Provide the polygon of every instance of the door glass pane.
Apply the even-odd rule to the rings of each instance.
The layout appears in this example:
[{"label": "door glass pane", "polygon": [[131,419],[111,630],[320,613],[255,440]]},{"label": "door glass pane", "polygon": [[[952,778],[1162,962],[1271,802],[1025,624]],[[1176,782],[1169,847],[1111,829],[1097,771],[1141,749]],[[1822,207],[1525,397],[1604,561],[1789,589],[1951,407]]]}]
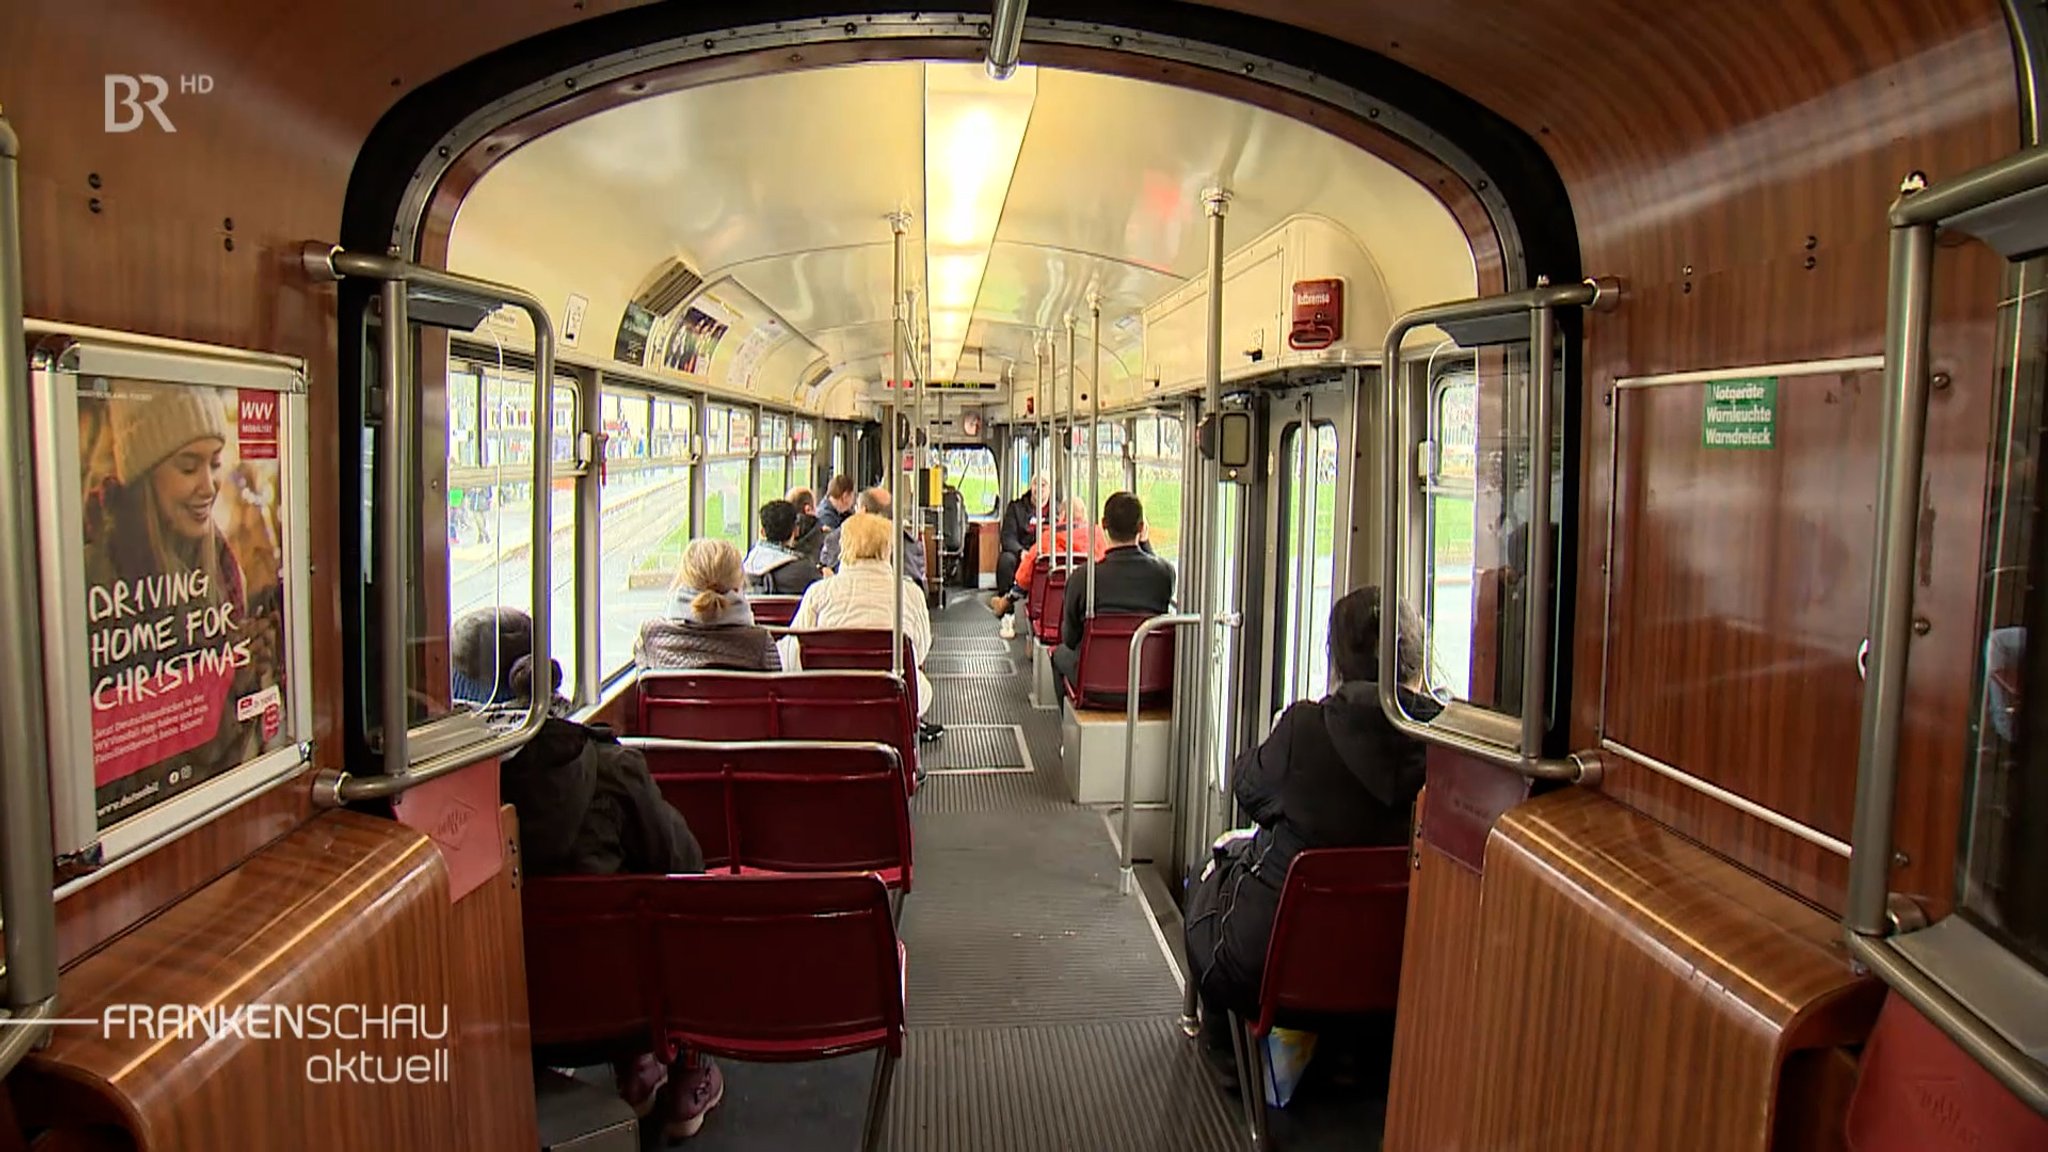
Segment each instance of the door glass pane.
[{"label": "door glass pane", "polygon": [[1305,621],[1299,576],[1305,552],[1304,545],[1305,502],[1303,496],[1306,465],[1301,423],[1295,422],[1282,431],[1275,478],[1275,492],[1279,513],[1279,530],[1275,552],[1278,568],[1274,585],[1275,626],[1279,673],[1276,698],[1267,702],[1269,711],[1301,698]]},{"label": "door glass pane", "polygon": [[997,466],[993,451],[984,445],[946,447],[942,455],[946,483],[959,489],[966,513],[972,516],[987,516],[999,511],[1002,499],[997,482]]},{"label": "door glass pane", "polygon": [[690,512],[696,403],[686,398],[607,390],[601,403],[607,461],[602,497],[600,572],[602,590],[599,650],[602,671],[607,678],[631,664],[633,641],[642,622],[664,612],[669,586],[691,534]]},{"label": "door glass pane", "polygon": [[1313,549],[1308,558],[1304,616],[1298,623],[1302,636],[1299,671],[1298,698],[1319,699],[1328,689],[1331,675],[1328,654],[1328,625],[1333,603],[1335,564],[1335,517],[1338,459],[1336,427],[1331,422],[1317,421],[1313,426],[1313,440],[1307,463],[1314,471],[1306,493],[1311,502],[1308,520],[1313,526]]},{"label": "door glass pane", "polygon": [[[1229,775],[1235,744],[1235,720],[1239,690],[1230,671],[1236,667],[1241,629],[1220,627],[1213,645],[1208,687],[1211,695],[1212,715],[1217,718],[1212,748],[1215,784],[1219,791],[1228,794],[1230,788]],[[1213,544],[1213,568],[1221,582],[1217,602],[1219,615],[1241,610],[1244,575],[1240,534],[1243,519],[1244,489],[1236,483],[1223,483],[1218,486],[1217,536]],[[1199,637],[1198,630],[1185,630],[1182,642]]]},{"label": "door glass pane", "polygon": [[[532,373],[450,358],[447,394],[448,607],[450,624],[475,610],[497,607],[531,611],[533,486],[531,476],[536,435]],[[577,388],[559,379],[553,390],[552,446],[557,469],[548,498],[552,504],[550,639],[552,656],[563,668],[565,686],[574,683],[576,613],[574,592],[575,478],[564,472],[573,459],[573,432],[579,420]]]},{"label": "door glass pane", "polygon": [[1475,382],[1469,372],[1440,378],[1433,388],[1430,439],[1436,446],[1434,466],[1426,485],[1429,578],[1422,607],[1430,657],[1429,680],[1461,699],[1470,699],[1473,608],[1473,503],[1478,441]]},{"label": "door glass pane", "polygon": [[2048,495],[2039,472],[2048,450],[2048,356],[2043,355],[2048,322],[2042,289],[2048,261],[2038,259],[2021,265],[2016,290],[2000,309],[1995,426],[2005,432],[1992,457],[1981,616],[1985,623],[1977,670],[1973,744],[1963,829],[1965,859],[1959,871],[1959,898],[1965,914],[2036,967],[2048,973],[2048,835],[2048,733],[2040,700],[2048,675],[2039,646],[2027,645],[2029,629],[2048,627]]}]

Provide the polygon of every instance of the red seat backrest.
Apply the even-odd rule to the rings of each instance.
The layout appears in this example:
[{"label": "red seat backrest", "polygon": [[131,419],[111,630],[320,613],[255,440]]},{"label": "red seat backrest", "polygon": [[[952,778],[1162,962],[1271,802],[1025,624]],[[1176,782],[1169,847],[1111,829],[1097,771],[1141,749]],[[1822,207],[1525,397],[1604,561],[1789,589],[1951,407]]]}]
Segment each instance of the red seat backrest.
[{"label": "red seat backrest", "polygon": [[[889,640],[893,633],[888,629],[812,629],[794,632],[798,639],[801,664],[805,670],[858,670],[890,672]],[[921,709],[915,674],[908,677],[910,698],[910,723],[914,725]],[[901,665],[908,671],[915,667],[915,651],[910,638],[907,634],[902,641]]]},{"label": "red seat backrest", "polygon": [[818,1059],[879,1047],[901,1055],[903,1028],[902,964],[886,889],[873,875],[809,875],[560,877],[528,880],[523,891],[530,1010],[535,1044],[614,1039],[637,1029],[641,1048],[668,1054],[673,1040],[735,1059],[785,1060]]},{"label": "red seat backrest", "polygon": [[1052,558],[1050,554],[1042,554],[1035,558],[1032,573],[1032,581],[1027,591],[1026,604],[1027,617],[1034,622],[1039,618],[1043,604],[1046,586],[1045,578],[1051,569]]},{"label": "red seat backrest", "polygon": [[1071,569],[1061,568],[1047,573],[1044,582],[1045,591],[1040,612],[1034,624],[1035,634],[1038,640],[1045,645],[1055,647],[1060,644],[1065,600]]},{"label": "red seat backrest", "polygon": [[774,673],[707,671],[647,671],[639,679],[639,718],[633,735],[674,739],[729,741],[774,740],[839,740],[876,741],[890,745],[904,761],[907,782],[916,751],[915,676],[899,679],[885,670],[881,671],[811,671]]},{"label": "red seat backrest", "polygon": [[[1075,679],[1069,683],[1069,697],[1077,708],[1124,710],[1128,705],[1130,643],[1134,632],[1151,616],[1133,613],[1101,613],[1086,619]],[[1161,627],[1146,635],[1140,661],[1138,688],[1139,708],[1166,706],[1171,703],[1174,677],[1174,629]]]},{"label": "red seat backrest", "polygon": [[1397,1000],[1409,877],[1409,851],[1407,846],[1305,850],[1296,855],[1288,871],[1267,952],[1256,1033],[1266,1034],[1278,1018],[1296,1014],[1358,1014],[1392,1010]]},{"label": "red seat backrest", "polygon": [[1846,1146],[1854,1152],[1943,1152],[1966,1149],[1976,1152],[2020,1152],[2048,1148],[2048,1118],[2034,1111],[1912,1005],[1890,992],[1865,1047],[1845,1127]]},{"label": "red seat backrest", "polygon": [[748,597],[748,603],[756,623],[763,626],[786,627],[790,624],[801,601],[801,596],[760,595]]},{"label": "red seat backrest", "polygon": [[[907,892],[911,886],[912,834],[900,760],[894,748],[886,743],[830,741],[726,743],[629,739],[628,744],[642,752],[663,795],[682,812],[706,850],[707,868],[750,869],[779,872],[881,872]],[[704,827],[716,824],[716,836],[707,836]],[[713,857],[713,839],[722,851]]]}]

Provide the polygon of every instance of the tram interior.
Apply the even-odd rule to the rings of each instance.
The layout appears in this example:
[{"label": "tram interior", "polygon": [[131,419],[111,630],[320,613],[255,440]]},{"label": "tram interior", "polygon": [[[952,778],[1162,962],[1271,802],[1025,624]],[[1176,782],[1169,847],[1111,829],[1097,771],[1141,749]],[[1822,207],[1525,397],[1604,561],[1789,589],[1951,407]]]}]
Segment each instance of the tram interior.
[{"label": "tram interior", "polygon": [[0,942],[0,1152],[221,1148],[1074,1150],[1496,1152],[2041,1152],[2048,1144],[2048,711],[2030,706],[2048,680],[2042,450],[2048,6],[2016,0],[1659,4],[1650,0],[1034,4],[907,12],[773,0],[737,6],[507,0],[488,16],[433,0],[332,11],[132,1],[108,19],[54,0],[0,9],[0,512]]},{"label": "tram interior", "polygon": [[[1004,508],[1040,474],[1096,517],[1113,492],[1141,498],[1153,552],[1173,563],[1200,526],[1182,512],[1192,451],[1189,403],[1203,386],[1210,223],[1202,193],[1227,188],[1223,381],[1235,404],[1258,412],[1263,465],[1237,485],[1215,551],[1242,618],[1232,665],[1265,715],[1233,719],[1261,729],[1290,703],[1331,688],[1327,633],[1334,598],[1370,560],[1377,520],[1344,484],[1367,472],[1357,421],[1392,316],[1477,290],[1471,245],[1443,203],[1394,165],[1300,121],[1226,98],[1119,77],[1037,66],[996,82],[974,63],[899,61],[729,81],[642,100],[569,124],[525,145],[493,167],[464,198],[447,245],[451,271],[582,302],[581,330],[560,342],[552,444],[563,469],[578,468],[576,431],[597,426],[606,438],[597,588],[576,579],[573,481],[557,482],[553,646],[566,678],[616,705],[641,623],[665,610],[683,542],[704,535],[750,546],[760,504],[802,485],[821,495],[835,474],[878,481],[892,412],[909,434],[901,447],[958,493],[977,562],[948,576],[933,554],[932,714],[947,732],[919,751],[931,774],[913,810],[922,881],[904,909],[910,1027],[1020,1026],[1079,1009],[1084,1019],[1043,1041],[1085,1060],[1177,1067],[1163,977],[1183,980],[1181,961],[1108,906],[1121,830],[1121,711],[1054,701],[1041,683],[1048,645],[998,639],[992,549]],[[527,607],[533,393],[530,323],[508,308],[452,344],[448,378],[449,593],[434,625],[486,606]],[[1472,568],[1472,356],[1430,329],[1410,338],[1443,358],[1437,404],[1467,439],[1447,463],[1430,589],[1439,680],[1458,693],[1469,683]],[[1135,794],[1134,849],[1161,941],[1179,941],[1180,868],[1233,819],[1225,779],[1183,792],[1166,781],[1162,724],[1148,712],[1147,767]],[[864,1065],[836,1106],[786,1107],[823,1091],[813,1072],[738,1069],[719,1147],[811,1146],[805,1125],[863,1103]],[[1323,1062],[1353,1083],[1326,1092],[1324,1138],[1340,1144],[1375,1126],[1377,1089],[1331,1041]],[[979,1068],[965,1050],[909,1072],[941,1097],[971,1098],[992,1077],[1046,1075],[1013,1053]],[[647,326],[647,371],[620,370],[611,356],[652,289],[682,278],[696,287]],[[1296,282],[1342,281],[1336,336],[1290,340]],[[1176,1097],[1181,1147],[1224,1138],[1213,1101]],[[905,229],[908,367],[897,370],[893,213]],[[575,667],[580,597],[595,597],[603,620],[593,676]],[[946,848],[984,841],[991,820],[1029,830],[998,860]],[[1080,939],[1072,949],[1001,949],[1027,929],[1031,907],[1048,913],[1038,932]],[[1044,884],[1003,893],[983,869],[1052,869]],[[1104,1052],[1082,1037],[1121,1017],[1149,1028]],[[1138,1104],[1129,1067],[1107,1074],[1122,1108]],[[1390,1032],[1358,1045],[1383,1080]],[[918,1137],[946,1147],[975,1141],[963,1130]],[[916,514],[939,541],[943,501]],[[1088,1144],[1111,1136],[1075,1128],[1047,1136]],[[999,1126],[1025,1100],[997,1091]],[[1306,1098],[1281,1123],[1316,1119]]]}]

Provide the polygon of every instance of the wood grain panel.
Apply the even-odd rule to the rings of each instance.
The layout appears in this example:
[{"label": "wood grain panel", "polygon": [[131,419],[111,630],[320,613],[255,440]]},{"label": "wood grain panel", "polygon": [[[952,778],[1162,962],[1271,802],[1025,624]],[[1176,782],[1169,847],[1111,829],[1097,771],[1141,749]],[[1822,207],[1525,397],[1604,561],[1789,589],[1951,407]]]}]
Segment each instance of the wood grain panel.
[{"label": "wood grain panel", "polygon": [[[1622,277],[1629,293],[1620,311],[1586,318],[1578,620],[1602,620],[1609,438],[1603,395],[1617,377],[1870,354],[1882,349],[1885,211],[1907,171],[1941,179],[2000,157],[2020,144],[2012,53],[2000,6],[1990,0],[1943,4],[1746,0],[1675,7],[1652,0],[1549,0],[1512,6],[1469,0],[1429,5],[1220,0],[1217,4],[1343,37],[1448,82],[1522,127],[1542,143],[1569,187],[1586,272]],[[1955,836],[1975,614],[1975,571],[1989,411],[1992,323],[2001,273],[1981,252],[1945,251],[1938,260],[1935,359],[1957,382],[1931,415],[1927,494],[1938,541],[1915,607],[1933,626],[1912,652],[1899,808],[1900,888],[1945,908]],[[1853,514],[1823,526],[1763,502],[1725,511],[1756,526],[1752,545],[1719,560],[1698,555],[1683,532],[1661,534],[1623,564],[1690,567],[1702,597],[1671,613],[1708,631],[1681,643],[1699,656],[1687,679],[1734,675],[1737,684],[1697,698],[1662,694],[1660,722],[1696,736],[1674,750],[1676,767],[1745,794],[1793,777],[1818,811],[1839,811],[1853,794],[1854,739],[1809,757],[1812,723],[1799,715],[1832,704],[1843,669],[1854,665],[1832,647],[1843,622],[1867,609],[1867,572],[1827,608],[1824,631],[1777,638],[1820,659],[1754,667],[1712,617],[1747,623],[1773,616],[1776,588],[1744,577],[1765,553],[1792,555],[1838,536],[1844,555],[1869,549],[1871,518]],[[1624,766],[1607,783],[1612,792],[1828,908],[1840,902],[1840,870],[1791,838],[1657,776]],[[1571,716],[1574,747],[1590,746],[1600,732],[1601,633],[1578,628]],[[1620,654],[1606,681],[1610,717],[1644,714],[1659,686],[1620,675]],[[1641,661],[1680,636],[1666,629],[1613,638]],[[1875,443],[1841,446],[1867,475]],[[1766,502],[1780,493],[1756,488],[1746,498]]]},{"label": "wood grain panel", "polygon": [[[426,838],[391,821],[333,812],[303,826],[270,849],[64,973],[60,993],[68,1016],[101,1019],[109,1005],[326,1006],[333,1033],[325,1036],[309,1010],[299,1030],[273,1019],[264,1038],[149,1025],[59,1029],[50,1047],[25,1061],[15,1099],[29,1125],[67,1122],[74,1111],[52,1105],[84,1095],[100,1102],[87,1112],[116,1116],[140,1149],[457,1147],[458,1083],[452,1072],[476,1047],[458,1041],[443,1062],[449,1078],[401,1085],[357,1082],[346,1072],[359,1052],[380,1058],[387,1075],[401,1070],[396,1061],[425,1058],[415,1069],[429,1076],[441,1029],[464,1036],[497,1023],[463,1016],[487,1003],[489,993],[458,988],[479,975],[459,969],[449,944],[456,930],[441,858]],[[428,1034],[379,1028],[350,1012],[419,1004]],[[332,1074],[336,1082],[312,1085],[313,1078]]]},{"label": "wood grain panel", "polygon": [[533,1093],[524,1090],[533,1075],[519,885],[517,820],[511,805],[503,805],[498,814],[498,831],[505,846],[504,866],[495,878],[458,901],[453,910],[449,953],[453,973],[451,1007],[457,1023],[454,1081],[460,1147],[478,1152],[535,1148],[539,1141]]},{"label": "wood grain panel", "polygon": [[1834,922],[1720,858],[1589,789],[1564,789],[1532,800],[1507,813],[1494,829],[1473,937],[1479,967],[1470,1076],[1486,1089],[1476,1094],[1463,1132],[1463,1147],[1616,1152],[1765,1152],[1776,1126],[1780,1079],[1788,1053],[1857,1043],[1867,1032],[1883,996],[1881,984],[1852,974]]}]

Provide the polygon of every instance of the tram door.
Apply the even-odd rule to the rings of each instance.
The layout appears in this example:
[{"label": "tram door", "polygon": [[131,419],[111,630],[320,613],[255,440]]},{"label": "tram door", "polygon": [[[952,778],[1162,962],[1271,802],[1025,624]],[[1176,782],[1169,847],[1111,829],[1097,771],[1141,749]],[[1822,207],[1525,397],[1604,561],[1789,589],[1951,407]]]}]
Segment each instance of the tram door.
[{"label": "tram door", "polygon": [[1268,590],[1264,633],[1260,638],[1262,680],[1254,738],[1264,737],[1278,713],[1296,700],[1321,698],[1336,682],[1327,647],[1331,606],[1352,586],[1353,488],[1345,465],[1356,463],[1349,377],[1339,377],[1268,397],[1268,467],[1260,496],[1265,509],[1264,588]]}]

